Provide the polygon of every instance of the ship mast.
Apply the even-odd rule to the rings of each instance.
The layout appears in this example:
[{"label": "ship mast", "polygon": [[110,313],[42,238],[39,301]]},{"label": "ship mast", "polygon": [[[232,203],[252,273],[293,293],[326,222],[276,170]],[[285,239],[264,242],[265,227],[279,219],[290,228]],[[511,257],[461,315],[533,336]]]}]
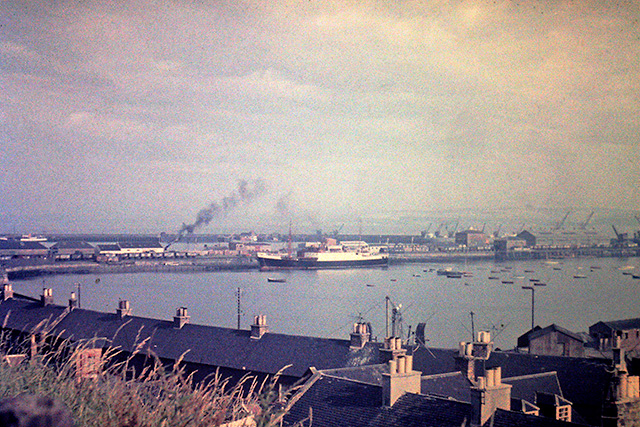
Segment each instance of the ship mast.
[{"label": "ship mast", "polygon": [[292,237],[291,220],[289,226],[288,245],[288,257],[291,258],[292,256]]}]

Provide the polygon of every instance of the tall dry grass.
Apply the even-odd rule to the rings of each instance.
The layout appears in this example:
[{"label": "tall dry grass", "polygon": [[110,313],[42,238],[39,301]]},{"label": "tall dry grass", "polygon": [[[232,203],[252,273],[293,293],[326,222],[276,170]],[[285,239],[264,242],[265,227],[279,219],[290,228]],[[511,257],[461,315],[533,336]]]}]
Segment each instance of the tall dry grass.
[{"label": "tall dry grass", "polygon": [[[137,352],[125,358],[117,349],[107,350],[99,357],[100,371],[94,378],[77,378],[77,362],[85,350],[96,346],[95,340],[80,344],[61,341],[16,366],[0,362],[0,399],[26,393],[49,395],[65,403],[72,413],[77,426],[124,427],[150,426],[159,427],[193,427],[218,426],[233,420],[239,420],[251,415],[257,426],[277,426],[283,414],[285,395],[276,384],[277,376],[267,381],[260,382],[248,375],[240,383],[231,385],[218,375],[205,382],[195,384],[191,376],[186,374],[179,360],[168,369],[155,357],[140,372],[134,373],[132,361]],[[5,337],[0,337],[0,347],[11,353],[11,347]],[[23,352],[29,345],[13,346]],[[47,348],[42,339],[39,348]]]}]

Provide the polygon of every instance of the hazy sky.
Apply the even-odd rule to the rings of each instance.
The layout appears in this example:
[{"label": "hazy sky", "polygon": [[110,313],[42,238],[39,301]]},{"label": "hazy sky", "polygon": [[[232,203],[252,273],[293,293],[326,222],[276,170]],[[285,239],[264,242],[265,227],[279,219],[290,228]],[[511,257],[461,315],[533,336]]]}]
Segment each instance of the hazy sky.
[{"label": "hazy sky", "polygon": [[10,0],[1,2],[0,53],[0,155],[3,166],[0,178],[0,232],[55,231],[178,231],[182,223],[193,223],[199,210],[236,196],[243,183],[265,185],[261,195],[235,207],[234,212],[204,228],[204,232],[233,227],[248,229],[288,223],[288,218],[313,226],[330,227],[335,216],[369,219],[406,211],[545,207],[556,209],[640,208],[640,3],[636,1],[315,1],[200,1]]}]

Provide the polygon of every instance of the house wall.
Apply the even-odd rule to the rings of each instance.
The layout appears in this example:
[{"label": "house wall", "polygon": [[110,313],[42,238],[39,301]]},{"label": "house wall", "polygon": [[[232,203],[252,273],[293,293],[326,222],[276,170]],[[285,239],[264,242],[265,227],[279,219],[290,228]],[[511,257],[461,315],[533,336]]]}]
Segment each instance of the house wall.
[{"label": "house wall", "polygon": [[584,357],[584,348],[583,343],[576,340],[566,335],[556,332],[552,332],[536,338],[530,341],[530,350],[531,354],[572,357]]},{"label": "house wall", "polygon": [[640,427],[640,400],[636,400],[630,401],[626,401],[607,404],[603,410],[602,423],[602,427]]},{"label": "house wall", "polygon": [[628,352],[640,348],[640,330],[639,328],[615,331],[603,323],[599,322],[588,329],[590,334],[598,345],[598,350],[610,350],[612,345],[612,336],[616,333],[620,333],[621,341],[621,348]]}]

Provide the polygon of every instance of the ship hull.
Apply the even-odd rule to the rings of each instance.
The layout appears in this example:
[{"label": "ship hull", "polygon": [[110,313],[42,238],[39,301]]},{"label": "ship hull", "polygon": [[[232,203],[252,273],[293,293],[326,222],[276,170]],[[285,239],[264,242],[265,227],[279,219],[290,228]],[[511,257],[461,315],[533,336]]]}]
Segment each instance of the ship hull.
[{"label": "ship hull", "polygon": [[388,266],[388,256],[375,256],[357,257],[349,259],[330,259],[324,260],[316,258],[293,258],[276,256],[258,255],[257,257],[261,270],[284,269],[347,269],[354,268],[383,267]]}]

